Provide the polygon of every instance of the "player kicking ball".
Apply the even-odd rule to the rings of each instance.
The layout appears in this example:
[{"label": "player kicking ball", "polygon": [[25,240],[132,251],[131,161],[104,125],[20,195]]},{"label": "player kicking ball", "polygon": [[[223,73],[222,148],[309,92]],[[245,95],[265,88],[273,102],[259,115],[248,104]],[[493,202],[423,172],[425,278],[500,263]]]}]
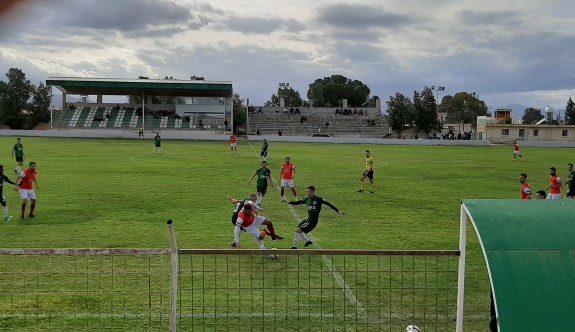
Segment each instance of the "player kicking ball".
[{"label": "player kicking ball", "polygon": [[[276,234],[273,225],[271,221],[262,216],[256,214],[255,209],[256,211],[255,203],[251,201],[243,202],[243,206],[237,216],[234,231],[234,241],[232,244],[233,247],[240,248],[240,242],[239,237],[242,230],[250,234],[255,237],[260,249],[266,249],[263,243],[263,239],[267,236],[271,236],[273,240],[281,240],[285,237]],[[260,231],[258,227],[265,224],[270,230],[265,229]]]},{"label": "player kicking ball", "polygon": [[283,200],[285,204],[296,205],[306,204],[308,208],[308,217],[299,223],[295,231],[293,245],[291,249],[297,249],[300,239],[306,240],[304,246],[312,245],[314,243],[305,235],[310,232],[317,226],[322,206],[324,204],[328,206],[339,214],[344,215],[345,213],[340,210],[323,198],[315,195],[315,187],[310,185],[307,189],[307,197],[297,201],[291,201]]}]

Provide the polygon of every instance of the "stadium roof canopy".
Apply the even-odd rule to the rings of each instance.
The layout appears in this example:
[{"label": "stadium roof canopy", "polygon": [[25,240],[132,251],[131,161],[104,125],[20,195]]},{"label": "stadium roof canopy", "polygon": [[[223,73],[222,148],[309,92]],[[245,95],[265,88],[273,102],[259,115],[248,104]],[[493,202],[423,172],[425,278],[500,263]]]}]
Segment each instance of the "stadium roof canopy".
[{"label": "stadium roof canopy", "polygon": [[66,94],[81,95],[123,95],[127,96],[134,95],[173,96],[188,97],[232,97],[233,93],[232,83],[228,81],[183,80],[165,79],[130,79],[108,78],[86,78],[64,77],[52,77],[45,81],[47,86],[54,86]]}]

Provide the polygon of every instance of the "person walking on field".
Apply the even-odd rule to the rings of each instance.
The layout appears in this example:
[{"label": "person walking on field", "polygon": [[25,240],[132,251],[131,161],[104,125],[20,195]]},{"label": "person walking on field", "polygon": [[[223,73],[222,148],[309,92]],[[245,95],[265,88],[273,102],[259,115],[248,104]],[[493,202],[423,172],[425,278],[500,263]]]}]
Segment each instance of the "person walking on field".
[{"label": "person walking on field", "polygon": [[547,190],[550,190],[550,199],[561,199],[561,179],[558,175],[555,167],[551,167],[550,170],[550,184]]},{"label": "person walking on field", "polygon": [[237,153],[237,144],[236,146],[237,139],[234,133],[230,137],[231,154],[232,153]]},{"label": "person walking on field", "polygon": [[518,145],[516,139],[514,142],[514,153],[513,158],[515,161],[517,156],[518,156],[522,159],[524,159],[524,158],[521,153]]},{"label": "person walking on field", "polygon": [[6,222],[10,222],[11,220],[9,213],[5,196],[3,195],[3,191],[4,183],[9,183],[16,186],[16,183],[10,180],[4,173],[4,169],[3,165],[0,165],[0,203],[2,206],[4,214],[4,219]]},{"label": "person walking on field", "polygon": [[283,200],[284,203],[291,205],[297,205],[306,204],[308,208],[308,217],[299,223],[296,229],[295,228],[294,239],[292,249],[297,249],[300,239],[306,240],[304,246],[312,245],[313,243],[306,235],[316,227],[319,221],[319,217],[323,203],[328,206],[339,214],[344,215],[345,213],[340,210],[323,198],[315,195],[316,188],[310,185],[307,189],[307,197],[297,201],[291,201]]},{"label": "person walking on field", "polygon": [[159,152],[157,153],[161,154],[162,153],[161,146],[161,138],[159,132],[157,132],[155,137],[154,138],[154,143],[155,149],[154,147],[153,153]]},{"label": "person walking on field", "polygon": [[295,167],[291,160],[289,156],[287,156],[281,170],[280,175],[281,183],[281,187],[280,191],[281,201],[286,200],[284,193],[285,191],[285,187],[291,188],[292,193],[297,201],[297,195],[294,183]]},{"label": "person walking on field", "polygon": [[268,147],[268,143],[266,139],[263,140],[260,156],[261,156],[261,161],[267,161]]},{"label": "person walking on field", "polygon": [[22,170],[23,165],[25,158],[23,145],[21,142],[21,138],[17,138],[17,143],[13,146],[12,153],[12,158],[16,157],[15,158],[17,163],[17,166],[14,171],[18,176]]},{"label": "person walking on field", "polygon": [[562,186],[568,185],[568,192],[565,194],[565,198],[574,199],[575,199],[575,172],[573,169],[573,164],[569,163],[568,166],[568,171],[569,173],[567,182]]},{"label": "person walking on field", "polygon": [[371,185],[371,188],[370,193],[374,194],[374,180],[373,176],[374,172],[374,167],[373,169],[374,163],[373,158],[370,154],[370,153],[369,149],[365,151],[366,163],[366,169],[363,174],[360,180],[361,182],[361,188],[357,191],[361,193],[364,192],[364,183],[366,178],[368,178]]},{"label": "person walking on field", "polygon": [[520,176],[520,183],[522,184],[521,191],[521,199],[530,199],[532,198],[532,194],[530,185],[527,182],[527,176],[525,173],[521,173]]},{"label": "person walking on field", "polygon": [[19,175],[19,183],[18,187],[20,196],[22,200],[21,211],[21,219],[25,219],[25,214],[26,206],[29,199],[31,203],[29,215],[30,219],[35,217],[34,211],[36,206],[36,194],[33,188],[33,184],[35,184],[37,191],[39,188],[36,177],[37,177],[36,164],[35,162],[29,162],[29,168],[22,171]]},{"label": "person walking on field", "polygon": [[255,171],[255,172],[249,180],[247,184],[251,184],[252,180],[257,176],[257,183],[256,188],[257,196],[257,200],[255,203],[257,207],[261,208],[263,204],[263,199],[267,192],[268,183],[270,183],[273,188],[274,186],[273,182],[274,182],[270,169],[267,168],[267,164],[266,160],[261,162],[261,167]]}]

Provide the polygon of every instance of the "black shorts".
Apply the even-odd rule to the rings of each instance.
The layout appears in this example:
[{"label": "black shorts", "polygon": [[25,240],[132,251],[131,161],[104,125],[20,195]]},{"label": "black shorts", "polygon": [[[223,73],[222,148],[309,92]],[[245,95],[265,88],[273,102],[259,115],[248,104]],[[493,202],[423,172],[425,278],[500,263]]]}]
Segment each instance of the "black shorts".
[{"label": "black shorts", "polygon": [[373,178],[374,170],[372,169],[373,170],[368,170],[364,171],[363,176],[363,177],[367,177],[368,179],[373,180]]},{"label": "black shorts", "polygon": [[262,156],[260,157],[267,157],[267,151],[262,151],[260,155]]},{"label": "black shorts", "polygon": [[256,192],[261,193],[262,195],[262,197],[263,195],[264,197],[267,192],[267,186],[256,186]]},{"label": "black shorts", "polygon": [[571,197],[575,197],[575,189],[569,189],[569,190],[566,194],[566,196]]},{"label": "black shorts", "polygon": [[317,225],[317,223],[311,223],[306,220],[308,219],[304,219],[303,221],[298,224],[298,229],[299,227],[302,231],[302,232],[306,234],[312,231]]},{"label": "black shorts", "polygon": [[22,157],[17,157],[15,158],[17,162],[23,162],[24,160],[24,158]]}]

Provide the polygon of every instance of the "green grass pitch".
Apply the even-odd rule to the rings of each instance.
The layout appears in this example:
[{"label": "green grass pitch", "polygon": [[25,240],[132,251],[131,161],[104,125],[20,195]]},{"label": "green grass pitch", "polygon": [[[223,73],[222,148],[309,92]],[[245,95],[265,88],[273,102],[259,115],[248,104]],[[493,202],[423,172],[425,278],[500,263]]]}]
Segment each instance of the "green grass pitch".
[{"label": "green grass pitch", "polygon": [[[37,161],[39,190],[36,218],[20,220],[20,197],[8,184],[4,189],[13,222],[0,224],[0,248],[168,248],[169,244],[165,220],[174,219],[179,248],[228,248],[234,237],[230,219],[234,207],[226,199],[226,194],[242,199],[255,189],[255,182],[248,186],[248,179],[259,166],[260,142],[239,141],[237,154],[230,154],[228,142],[188,141],[162,141],[162,155],[153,154],[153,140],[37,138],[23,137],[27,161]],[[514,161],[511,146],[471,147],[370,145],[364,144],[330,144],[270,142],[268,162],[276,181],[285,156],[290,156],[296,167],[295,182],[299,198],[304,197],[306,186],[315,185],[319,194],[347,214],[341,217],[327,207],[323,209],[318,226],[312,233],[323,249],[458,249],[460,200],[473,198],[519,198],[519,173],[526,172],[533,191],[548,187],[549,167],[555,166],[566,179],[567,163],[572,162],[572,149],[523,147],[522,152],[526,159]],[[485,264],[475,235],[470,228],[468,239],[468,256],[465,312],[470,321],[465,326],[486,326],[489,309],[489,288]],[[264,203],[266,217],[274,222],[277,232],[285,236],[285,240],[271,244],[266,240],[268,247],[291,248],[294,228],[299,221],[280,200],[278,187],[270,188]],[[356,193],[365,162],[364,153],[366,148],[371,150],[375,165],[376,194]],[[0,161],[9,177],[14,180],[15,161],[9,156],[16,137],[0,137]],[[256,248],[256,242],[244,234],[241,242],[245,248]],[[305,206],[294,207],[300,220],[306,217]],[[291,199],[291,193],[286,189],[286,196]]]}]

